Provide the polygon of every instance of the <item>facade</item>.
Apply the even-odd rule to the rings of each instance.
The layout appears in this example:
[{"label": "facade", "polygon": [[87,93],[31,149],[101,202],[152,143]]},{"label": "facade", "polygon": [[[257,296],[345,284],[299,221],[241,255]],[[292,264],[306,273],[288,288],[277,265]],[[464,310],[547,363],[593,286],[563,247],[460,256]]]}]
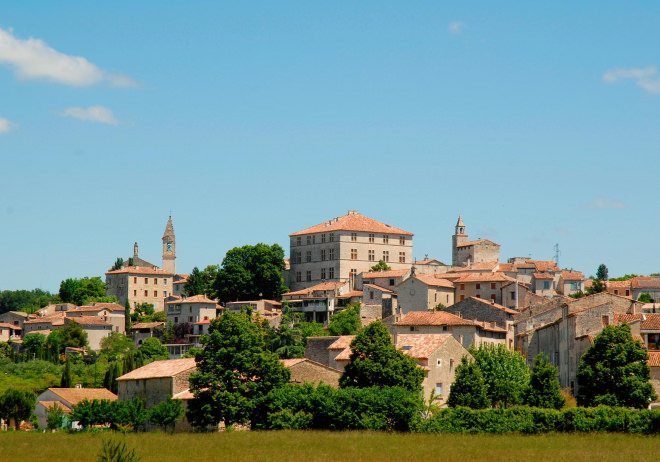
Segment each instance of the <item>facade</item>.
[{"label": "facade", "polygon": [[404,315],[412,311],[425,311],[432,310],[439,304],[446,306],[454,304],[454,285],[448,280],[443,278],[444,274],[420,274],[412,276],[399,284],[396,288],[398,308],[398,313]]},{"label": "facade", "polygon": [[282,304],[279,302],[273,300],[261,299],[262,300],[241,301],[229,302],[225,303],[225,310],[228,311],[238,312],[247,307],[251,309],[253,313],[257,313],[263,315],[267,313],[275,313],[280,311]]},{"label": "facade", "polygon": [[564,271],[560,273],[557,286],[557,292],[562,295],[568,296],[580,292],[584,292],[585,288],[584,286],[585,278],[582,272],[568,271]]},{"label": "facade", "polygon": [[445,308],[441,311],[453,314],[462,318],[474,320],[487,323],[493,323],[506,331],[506,344],[509,349],[514,349],[514,316],[520,312],[484,299],[474,297],[470,297]]},{"label": "facade", "polygon": [[78,307],[75,308],[66,312],[66,317],[71,318],[95,316],[112,325],[112,330],[117,333],[122,333],[128,335],[125,331],[125,308],[115,303],[91,303],[91,304]]},{"label": "facade", "polygon": [[24,322],[24,329],[23,334],[24,336],[35,332],[43,333],[46,335],[46,330],[48,333],[52,330],[62,327],[64,324],[65,312],[56,312],[53,314],[34,318]]},{"label": "facade", "polygon": [[499,272],[495,273],[467,273],[458,278],[453,281],[456,290],[455,295],[455,300],[460,301],[472,297],[481,298],[492,301],[499,304],[503,304],[503,288],[517,281]]},{"label": "facade", "polygon": [[136,323],[131,326],[131,336],[137,349],[147,338],[154,337],[160,339],[165,329],[165,322],[147,322],[145,323]]},{"label": "facade", "polygon": [[104,388],[87,388],[78,387],[74,388],[50,388],[40,394],[37,398],[37,406],[35,409],[35,414],[39,423],[40,428],[47,428],[46,413],[46,409],[50,406],[57,403],[65,410],[74,408],[73,406],[86,399],[91,401],[96,399],[113,401],[117,399],[117,395]]},{"label": "facade", "polygon": [[455,229],[455,233],[452,238],[452,266],[457,267],[467,266],[471,263],[477,263],[487,261],[499,261],[500,257],[500,245],[492,241],[486,239],[482,239],[474,241],[469,241],[465,226],[460,215]]},{"label": "facade", "polygon": [[130,306],[134,308],[139,304],[148,303],[153,304],[156,311],[162,311],[165,309],[164,300],[168,297],[172,295],[172,290],[174,274],[154,267],[150,268],[133,266],[124,268],[106,273],[106,294],[109,296],[115,296],[120,305],[124,306],[128,300]]},{"label": "facade", "polygon": [[166,315],[167,313],[167,321],[172,323],[173,325],[186,323],[193,324],[201,321],[213,319],[217,318],[217,312],[220,307],[217,302],[208,298],[204,295],[196,295],[191,297],[186,297],[176,300],[167,302]]},{"label": "facade", "polygon": [[555,285],[554,276],[547,272],[536,272],[532,274],[531,283],[532,291],[537,294],[543,296],[548,297],[552,297],[555,292]]},{"label": "facade", "polygon": [[351,288],[356,288],[355,282],[358,274],[366,272],[380,260],[384,260],[393,269],[408,269],[412,263],[413,241],[413,234],[409,232],[366,217],[355,211],[349,211],[346,215],[332,219],[318,225],[290,234],[290,289],[295,291],[327,281],[332,282],[339,281],[351,283]]},{"label": "facade", "polygon": [[400,284],[404,280],[410,276],[411,272],[410,268],[407,269],[393,270],[386,271],[368,272],[358,275],[358,285],[371,284],[392,290],[396,290],[396,286]]},{"label": "facade", "polygon": [[12,324],[0,322],[0,342],[7,342],[11,340],[17,340],[21,338],[22,327]]},{"label": "facade", "polygon": [[74,321],[78,323],[87,334],[89,348],[97,351],[101,349],[101,341],[112,333],[113,329],[113,325],[96,316],[78,316],[76,317],[68,317],[64,319],[64,326]]},{"label": "facade", "polygon": [[347,303],[350,303],[355,296],[362,296],[362,292],[357,293],[351,290],[348,282],[336,281],[332,282],[326,282],[304,289],[282,294],[283,301],[287,301],[296,310],[304,313],[307,321],[325,323],[329,322],[329,317]]},{"label": "facade", "polygon": [[28,314],[24,312],[14,311],[9,311],[4,313],[0,314],[0,323],[10,324],[19,328],[22,329],[25,321],[28,320]]}]

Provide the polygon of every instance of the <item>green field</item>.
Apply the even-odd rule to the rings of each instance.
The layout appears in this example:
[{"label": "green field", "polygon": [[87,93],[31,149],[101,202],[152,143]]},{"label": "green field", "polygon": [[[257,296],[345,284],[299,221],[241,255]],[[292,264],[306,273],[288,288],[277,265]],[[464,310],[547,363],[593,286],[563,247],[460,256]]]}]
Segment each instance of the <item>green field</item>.
[{"label": "green field", "polygon": [[[258,460],[281,461],[391,461],[436,460],[450,461],[545,460],[569,460],[573,462],[591,459],[625,461],[657,460],[660,449],[660,438],[611,434],[555,434],[539,436],[505,435],[454,435],[396,434],[361,432],[238,432],[211,434],[181,434],[171,435],[155,433],[130,434],[125,437],[118,435],[114,438],[124,438],[128,445],[135,448],[142,461],[172,462],[177,461],[249,461]],[[104,438],[110,438],[113,434],[37,434],[8,432],[0,434],[0,453],[2,461],[94,461]]]}]

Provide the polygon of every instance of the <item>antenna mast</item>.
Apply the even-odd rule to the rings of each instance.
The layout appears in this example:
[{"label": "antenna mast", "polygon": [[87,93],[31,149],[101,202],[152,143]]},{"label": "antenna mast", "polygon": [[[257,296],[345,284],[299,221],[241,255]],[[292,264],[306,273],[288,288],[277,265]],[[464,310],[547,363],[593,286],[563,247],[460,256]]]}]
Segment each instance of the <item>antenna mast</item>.
[{"label": "antenna mast", "polygon": [[561,254],[561,250],[560,252],[558,243],[556,243],[553,248],[554,252],[554,256],[553,258],[557,266],[558,268],[559,266],[559,257]]}]

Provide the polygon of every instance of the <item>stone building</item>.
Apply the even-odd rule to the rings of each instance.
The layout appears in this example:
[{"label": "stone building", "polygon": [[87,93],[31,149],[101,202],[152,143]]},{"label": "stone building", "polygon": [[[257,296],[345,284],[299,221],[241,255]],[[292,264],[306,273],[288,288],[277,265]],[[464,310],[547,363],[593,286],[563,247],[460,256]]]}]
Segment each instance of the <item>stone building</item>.
[{"label": "stone building", "polygon": [[166,306],[167,321],[173,324],[173,325],[187,323],[191,324],[206,320],[215,319],[219,310],[221,309],[217,302],[208,298],[204,295],[196,295],[191,297],[187,297],[167,302]]},{"label": "stone building", "polygon": [[445,308],[441,311],[453,314],[462,318],[474,320],[487,323],[493,323],[506,331],[506,344],[509,349],[514,349],[514,318],[519,312],[515,310],[493,302],[479,298],[471,297]]},{"label": "stone building", "polygon": [[372,284],[391,290],[395,290],[396,286],[409,277],[411,273],[410,268],[406,269],[394,270],[360,273],[358,276],[358,288],[366,284]]},{"label": "stone building", "polygon": [[305,358],[294,358],[292,359],[283,359],[279,360],[291,371],[291,383],[295,384],[312,383],[317,385],[321,382],[335,388],[339,388],[339,379],[341,375],[341,371],[333,368],[321,363]]},{"label": "stone building", "polygon": [[474,241],[469,241],[466,232],[466,228],[460,215],[455,229],[455,233],[452,238],[452,266],[457,267],[467,266],[471,263],[489,261],[499,261],[500,257],[500,245],[487,239],[481,239]]},{"label": "stone building", "polygon": [[14,311],[9,311],[4,313],[0,314],[0,323],[10,324],[19,328],[22,329],[25,321],[28,320],[28,315],[26,312]]},{"label": "stone building", "polygon": [[80,402],[86,399],[90,401],[95,400],[103,400],[116,401],[117,395],[104,388],[87,388],[77,387],[75,388],[49,388],[37,397],[37,406],[34,412],[39,423],[40,428],[47,428],[47,423],[46,412],[47,408],[53,405],[59,405],[66,412],[71,409]]},{"label": "stone building", "polygon": [[290,289],[295,291],[327,281],[335,281],[350,282],[352,289],[356,287],[355,282],[358,274],[366,272],[380,260],[384,260],[393,269],[409,269],[412,262],[413,242],[413,233],[389,225],[366,217],[355,211],[349,211],[346,215],[332,219],[318,225],[290,234]]},{"label": "stone building", "polygon": [[7,342],[11,340],[17,340],[21,338],[21,333],[22,329],[20,326],[12,324],[0,322],[0,342]]},{"label": "stone building", "polygon": [[453,283],[456,289],[455,296],[455,300],[460,301],[472,297],[481,298],[489,300],[499,304],[503,304],[503,288],[517,282],[515,279],[511,278],[499,272],[493,273],[467,273],[454,280]]},{"label": "stone building", "polygon": [[453,304],[455,288],[453,283],[444,278],[444,274],[418,274],[410,277],[399,284],[396,288],[397,293],[398,313],[404,315],[411,311],[423,311],[432,310],[440,303],[446,306]]},{"label": "stone building", "polygon": [[359,302],[363,295],[363,291],[354,291],[350,289],[350,283],[343,281],[336,281],[332,282],[324,282],[301,290],[289,292],[282,294],[282,299],[287,302],[292,308],[305,314],[306,320],[312,322],[328,323],[331,315],[340,310],[349,303]]},{"label": "stone building", "polygon": [[575,271],[564,271],[560,273],[557,286],[557,293],[567,296],[580,292],[584,292],[585,288],[584,287],[585,278],[583,273]]},{"label": "stone building", "polygon": [[66,317],[70,318],[94,316],[100,318],[105,322],[112,325],[112,329],[114,332],[121,333],[128,335],[125,331],[125,308],[117,303],[91,303],[88,305],[80,306],[66,312]]}]

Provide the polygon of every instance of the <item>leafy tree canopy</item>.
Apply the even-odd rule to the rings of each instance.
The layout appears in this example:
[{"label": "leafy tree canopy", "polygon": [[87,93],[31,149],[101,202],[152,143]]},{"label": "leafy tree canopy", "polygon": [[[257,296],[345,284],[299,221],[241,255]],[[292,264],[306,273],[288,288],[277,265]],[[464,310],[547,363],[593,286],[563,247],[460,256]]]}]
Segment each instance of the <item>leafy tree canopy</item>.
[{"label": "leafy tree canopy", "polygon": [[422,382],[425,376],[425,371],[417,366],[416,360],[396,348],[392,343],[388,329],[382,322],[376,321],[358,332],[351,344],[350,362],[346,366],[344,372],[340,378],[340,387],[356,387],[363,388],[375,386],[381,386],[402,387],[414,392],[420,392]]},{"label": "leafy tree canopy", "polygon": [[604,284],[602,280],[595,278],[597,279],[593,279],[591,287],[587,288],[586,292],[588,296],[589,295],[592,295],[598,293],[605,292],[606,289]]},{"label": "leafy tree canopy", "polygon": [[278,244],[268,245],[261,243],[234,248],[228,251],[217,274],[213,287],[221,302],[245,300],[252,300],[261,298],[272,299],[278,299],[285,289],[282,282],[282,273],[284,269],[284,250]]},{"label": "leafy tree canopy", "polygon": [[362,326],[360,315],[360,303],[349,305],[343,310],[334,315],[331,316],[330,321],[327,328],[330,335],[355,335]]},{"label": "leafy tree canopy", "polygon": [[638,300],[639,302],[646,303],[651,303],[654,301],[649,293],[643,293],[639,295]]},{"label": "leafy tree canopy", "polygon": [[114,361],[118,359],[123,358],[126,354],[135,349],[133,340],[123,334],[115,332],[111,332],[109,336],[105,337],[101,340],[101,355],[105,357],[110,361]]},{"label": "leafy tree canopy", "polygon": [[391,268],[383,259],[379,260],[377,264],[371,267],[371,271],[374,272],[383,271],[387,271],[391,270]]},{"label": "leafy tree canopy", "polygon": [[176,422],[182,418],[184,414],[184,410],[180,400],[174,400],[169,396],[166,401],[164,401],[151,408],[149,415],[149,421],[155,425],[161,427],[167,431],[172,432],[174,429]]},{"label": "leafy tree canopy", "polygon": [[619,326],[609,325],[596,337],[593,344],[581,359],[577,376],[579,388],[577,397],[579,406],[595,406],[601,404],[615,406],[631,407],[641,409],[646,408],[656,397],[653,386],[649,383],[650,375],[650,369],[647,364],[648,354],[639,341],[633,339],[629,326],[625,323]]},{"label": "leafy tree canopy", "polygon": [[36,405],[37,397],[34,393],[16,390],[17,389],[9,389],[0,396],[0,418],[5,420],[14,419],[16,430],[19,430],[21,421],[27,421],[30,417]]},{"label": "leafy tree canopy", "polygon": [[68,347],[81,348],[87,346],[88,342],[88,338],[87,334],[79,324],[74,319],[70,319],[61,330],[61,341],[64,348]]},{"label": "leafy tree canopy", "polygon": [[486,386],[487,394],[492,406],[506,407],[513,405],[522,404],[525,391],[529,382],[530,372],[525,359],[519,352],[508,350],[505,345],[480,344],[479,348],[471,348],[470,353],[474,356],[476,363],[482,374]]},{"label": "leafy tree canopy", "polygon": [[260,325],[254,322],[247,314],[229,312],[211,321],[208,335],[203,335],[200,340],[205,347],[196,355],[197,371],[190,376],[191,390],[195,396],[188,406],[188,420],[198,427],[204,427],[224,421],[227,426],[237,423],[247,423],[258,399],[264,396],[271,390],[282,386],[290,380],[290,371],[278,360],[277,356],[264,349],[264,338]]},{"label": "leafy tree canopy", "polygon": [[167,347],[163,346],[160,340],[154,337],[146,338],[138,350],[142,355],[146,363],[147,362],[162,360],[166,360],[170,358],[170,356]]},{"label": "leafy tree canopy", "polygon": [[468,407],[474,409],[484,409],[489,407],[489,400],[486,393],[486,386],[479,368],[474,361],[467,356],[463,356],[461,362],[456,369],[455,380],[451,387],[449,397],[447,403],[448,407]]},{"label": "leafy tree canopy", "polygon": [[187,296],[202,295],[202,294],[212,299],[218,298],[214,287],[214,283],[217,277],[220,267],[217,265],[208,265],[205,269],[200,271],[198,267],[194,267],[189,276],[184,287],[184,291]]},{"label": "leafy tree canopy", "polygon": [[607,281],[608,279],[608,269],[606,265],[604,264],[600,264],[597,269],[596,276],[596,278],[602,281]]},{"label": "leafy tree canopy", "polygon": [[30,333],[25,336],[23,340],[23,350],[31,356],[37,354],[43,350],[46,342],[46,336],[40,333],[36,332],[34,333]]},{"label": "leafy tree canopy", "polygon": [[557,378],[559,374],[557,368],[550,364],[546,355],[540,353],[535,359],[534,367],[531,372],[530,383],[525,394],[525,404],[535,407],[561,409],[565,403],[565,399],[561,392],[560,384]]},{"label": "leafy tree canopy", "polygon": [[10,290],[0,291],[0,314],[10,311],[24,311],[31,312],[43,307],[51,303],[59,303],[61,298],[57,295],[53,295],[46,291],[39,289],[34,289],[30,291],[26,290]]},{"label": "leafy tree canopy", "polygon": [[106,294],[105,285],[99,276],[90,278],[86,277],[81,279],[74,279],[70,278],[62,281],[60,285],[59,295],[63,303],[72,303],[79,306],[94,302],[106,301]]},{"label": "leafy tree canopy", "polygon": [[631,274],[626,274],[623,276],[615,278],[611,278],[608,280],[613,281],[625,281],[638,277],[643,276],[633,273]]},{"label": "leafy tree canopy", "polygon": [[110,271],[115,271],[121,269],[123,266],[124,262],[123,258],[119,257],[118,257],[113,265],[110,269]]}]

